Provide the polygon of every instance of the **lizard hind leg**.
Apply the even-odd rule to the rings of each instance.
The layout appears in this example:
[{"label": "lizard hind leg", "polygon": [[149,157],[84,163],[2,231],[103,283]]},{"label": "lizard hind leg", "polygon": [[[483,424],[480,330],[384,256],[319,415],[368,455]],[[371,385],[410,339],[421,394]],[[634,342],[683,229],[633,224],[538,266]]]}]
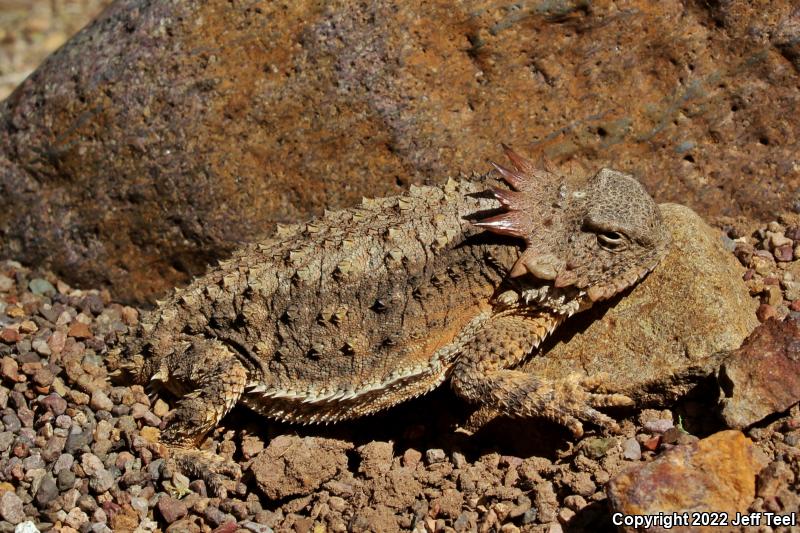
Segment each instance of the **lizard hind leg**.
[{"label": "lizard hind leg", "polygon": [[241,476],[240,468],[236,464],[210,452],[197,449],[203,439],[238,402],[245,388],[248,377],[247,370],[232,351],[224,344],[215,340],[196,340],[182,357],[171,365],[168,380],[165,384],[168,389],[188,391],[178,397],[177,407],[165,422],[165,426],[160,438],[170,451],[170,455],[180,470],[188,474],[197,476],[204,480],[213,494],[223,494],[225,475],[237,478]]},{"label": "lizard hind leg", "polygon": [[551,380],[543,379],[519,370],[509,369],[521,362],[531,350],[539,344],[556,323],[552,317],[509,314],[496,315],[488,320],[464,348],[454,366],[450,383],[456,393],[465,399],[514,418],[543,417],[565,425],[577,438],[583,434],[583,421],[614,431],[618,430],[617,422],[596,409],[600,407],[632,405],[632,401],[624,395],[595,392],[602,381],[596,376],[582,376],[576,373],[561,379]]}]

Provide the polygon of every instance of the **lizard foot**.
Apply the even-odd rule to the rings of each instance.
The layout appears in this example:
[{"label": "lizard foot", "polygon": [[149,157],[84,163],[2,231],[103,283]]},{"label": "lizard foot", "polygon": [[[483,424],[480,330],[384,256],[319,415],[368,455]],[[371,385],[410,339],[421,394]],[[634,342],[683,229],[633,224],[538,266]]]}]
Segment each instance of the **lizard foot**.
[{"label": "lizard foot", "polygon": [[[597,410],[596,408],[614,406],[630,406],[634,403],[632,399],[622,394],[596,392],[607,382],[602,374],[587,377],[579,374],[572,374],[566,378],[553,383],[552,393],[542,407],[542,415],[563,425],[571,431],[576,438],[582,436],[584,432],[582,422],[590,422],[602,428],[616,433],[620,431],[619,426],[615,420]],[[541,390],[536,396],[541,399]]]},{"label": "lizard foot", "polygon": [[240,466],[232,461],[210,452],[201,450],[175,447],[169,447],[170,458],[181,472],[189,476],[198,478],[204,481],[209,492],[213,496],[225,498],[230,485],[238,482],[242,475]]}]

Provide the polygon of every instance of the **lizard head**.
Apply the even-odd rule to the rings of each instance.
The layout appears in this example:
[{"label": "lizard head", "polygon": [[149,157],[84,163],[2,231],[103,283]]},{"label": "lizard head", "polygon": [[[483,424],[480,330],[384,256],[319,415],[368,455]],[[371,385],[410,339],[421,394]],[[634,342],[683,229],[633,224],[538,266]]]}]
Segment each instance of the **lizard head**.
[{"label": "lizard head", "polygon": [[548,295],[576,292],[592,302],[607,299],[634,284],[654,268],[667,251],[670,239],[657,205],[637,180],[633,176],[605,168],[588,178],[577,173],[560,174],[546,164],[542,170],[504,146],[513,168],[494,166],[512,190],[499,188],[490,190],[504,208],[504,212],[475,224],[493,232],[525,239],[526,247],[510,271],[510,278],[528,278],[527,283],[545,289]]}]

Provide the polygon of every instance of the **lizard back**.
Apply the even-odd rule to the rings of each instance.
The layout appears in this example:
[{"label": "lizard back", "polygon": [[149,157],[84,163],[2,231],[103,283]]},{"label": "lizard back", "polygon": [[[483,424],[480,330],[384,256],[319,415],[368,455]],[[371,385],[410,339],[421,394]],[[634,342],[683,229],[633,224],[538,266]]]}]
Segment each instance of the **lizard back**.
[{"label": "lizard back", "polygon": [[149,328],[150,350],[160,352],[174,349],[176,337],[201,335],[223,341],[240,356],[251,371],[250,387],[242,401],[268,415],[295,420],[325,416],[328,403],[337,401],[337,418],[344,418],[341,402],[352,402],[355,406],[375,402],[379,392],[391,389],[403,398],[419,395],[440,384],[455,354],[459,334],[491,308],[490,298],[519,254],[519,245],[509,239],[481,238],[482,231],[471,223],[470,216],[498,208],[500,203],[484,194],[484,184],[470,181],[451,182],[445,187],[415,187],[409,196],[367,200],[358,208],[332,212],[308,224],[282,228],[275,239],[246,247],[212,273],[177,291],[153,318],[158,320]]}]

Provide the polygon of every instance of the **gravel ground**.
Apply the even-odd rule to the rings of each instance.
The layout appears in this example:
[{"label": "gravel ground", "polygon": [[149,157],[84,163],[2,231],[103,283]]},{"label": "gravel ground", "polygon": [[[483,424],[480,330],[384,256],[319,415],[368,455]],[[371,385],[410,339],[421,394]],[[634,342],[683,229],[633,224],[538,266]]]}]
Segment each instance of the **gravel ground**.
[{"label": "gravel ground", "polygon": [[[203,481],[190,479],[173,470],[156,443],[160,426],[170,407],[163,399],[151,399],[140,386],[114,386],[109,383],[103,357],[138,322],[139,310],[114,303],[106,291],[72,289],[49,273],[28,269],[12,260],[0,264],[0,531],[102,531],[364,531],[544,531],[611,530],[603,485],[622,469],[680,443],[691,442],[698,438],[674,426],[681,413],[681,427],[705,435],[720,427],[709,427],[706,414],[715,400],[712,393],[683,401],[674,412],[646,410],[623,422],[623,434],[609,437],[590,433],[579,442],[571,442],[560,428],[544,423],[529,428],[502,421],[471,436],[456,428],[467,419],[470,410],[445,389],[375,417],[330,428],[303,428],[257,421],[245,409],[236,409],[204,445],[241,463],[246,476],[224,498],[208,497]],[[800,313],[800,260],[800,231],[774,223],[743,239],[729,227],[726,244],[748,268],[746,276],[753,295],[761,300],[760,318]],[[800,412],[795,408],[787,415],[748,432],[771,463],[752,508],[777,510],[798,507]]]},{"label": "gravel ground", "polygon": [[0,99],[4,98],[41,63],[44,58],[64,43],[72,35],[110,4],[110,0],[0,0]]}]

